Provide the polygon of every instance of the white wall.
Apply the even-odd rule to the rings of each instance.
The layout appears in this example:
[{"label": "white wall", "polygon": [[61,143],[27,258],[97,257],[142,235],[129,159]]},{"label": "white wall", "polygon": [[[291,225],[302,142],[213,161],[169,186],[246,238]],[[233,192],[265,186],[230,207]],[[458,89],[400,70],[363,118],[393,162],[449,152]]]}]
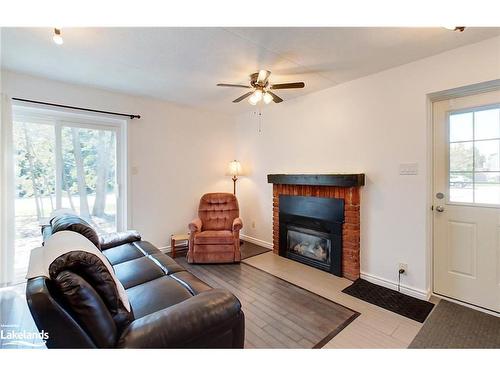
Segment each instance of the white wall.
[{"label": "white wall", "polygon": [[[272,186],[265,181],[268,173],[366,173],[367,182],[362,189],[361,210],[361,270],[363,274],[395,282],[397,278],[397,268],[399,262],[408,263],[408,274],[403,282],[408,286],[407,292],[425,293],[430,287],[428,267],[430,206],[428,193],[430,150],[427,94],[443,90],[500,78],[500,38],[494,38],[372,75],[276,105],[263,107],[262,133],[258,133],[258,119],[251,113],[238,117],[238,157],[247,168],[248,175],[239,181],[239,195],[246,235],[272,243]],[[399,163],[418,162],[420,172],[415,176],[399,176]]]},{"label": "white wall", "polygon": [[[234,119],[227,116],[176,105],[168,102],[140,97],[125,95],[87,87],[62,83],[2,70],[2,91],[11,96],[84,107],[96,108],[111,111],[141,114],[141,120],[133,120],[128,122],[129,205],[130,227],[140,231],[144,238],[161,247],[168,244],[170,234],[187,232],[187,224],[195,217],[199,198],[206,191],[232,191],[232,181],[225,174],[227,163],[234,158]],[[137,170],[137,174],[129,173],[133,168]]]}]

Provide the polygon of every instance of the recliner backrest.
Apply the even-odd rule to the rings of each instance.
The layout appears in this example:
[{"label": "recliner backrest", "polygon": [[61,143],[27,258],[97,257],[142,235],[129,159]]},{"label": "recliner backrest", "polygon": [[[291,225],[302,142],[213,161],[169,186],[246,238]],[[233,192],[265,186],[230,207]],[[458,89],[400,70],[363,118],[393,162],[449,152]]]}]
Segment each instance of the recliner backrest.
[{"label": "recliner backrest", "polygon": [[239,208],[237,199],[234,194],[226,193],[207,193],[201,197],[199,206],[198,215],[202,222],[202,230],[231,230],[234,219],[239,216]]}]

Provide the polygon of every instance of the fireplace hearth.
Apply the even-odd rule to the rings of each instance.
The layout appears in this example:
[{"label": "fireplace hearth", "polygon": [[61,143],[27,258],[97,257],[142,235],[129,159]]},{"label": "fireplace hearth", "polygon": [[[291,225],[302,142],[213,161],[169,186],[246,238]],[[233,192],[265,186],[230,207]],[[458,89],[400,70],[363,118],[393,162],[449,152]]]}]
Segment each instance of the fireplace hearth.
[{"label": "fireplace hearth", "polygon": [[344,201],[340,199],[281,195],[279,199],[280,242],[279,249],[279,255],[283,256],[326,271],[338,276],[342,276],[342,227],[344,220]]}]

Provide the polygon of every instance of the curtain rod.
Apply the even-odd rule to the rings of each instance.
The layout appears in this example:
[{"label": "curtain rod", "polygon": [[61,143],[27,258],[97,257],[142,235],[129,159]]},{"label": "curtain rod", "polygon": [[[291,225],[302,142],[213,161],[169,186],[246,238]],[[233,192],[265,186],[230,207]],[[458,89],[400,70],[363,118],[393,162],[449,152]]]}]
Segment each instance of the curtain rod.
[{"label": "curtain rod", "polygon": [[139,115],[113,112],[98,110],[87,108],[78,107],[58,104],[46,102],[32,100],[19,98],[12,98],[12,100],[45,105],[58,107],[77,110],[84,111],[113,115],[129,117],[130,119],[134,119],[135,118],[139,119],[142,117]]}]

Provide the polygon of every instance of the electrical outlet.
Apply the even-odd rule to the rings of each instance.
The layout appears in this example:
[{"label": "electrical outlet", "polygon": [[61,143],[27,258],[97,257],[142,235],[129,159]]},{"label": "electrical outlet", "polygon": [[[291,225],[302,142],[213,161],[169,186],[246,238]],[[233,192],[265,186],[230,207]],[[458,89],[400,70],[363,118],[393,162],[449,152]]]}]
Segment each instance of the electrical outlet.
[{"label": "electrical outlet", "polygon": [[255,221],[253,221],[251,222],[251,226],[254,230],[256,228],[256,224]]},{"label": "electrical outlet", "polygon": [[401,270],[405,271],[402,273],[407,274],[408,270],[407,272],[408,265],[405,263],[399,263],[399,266],[398,271]]}]

